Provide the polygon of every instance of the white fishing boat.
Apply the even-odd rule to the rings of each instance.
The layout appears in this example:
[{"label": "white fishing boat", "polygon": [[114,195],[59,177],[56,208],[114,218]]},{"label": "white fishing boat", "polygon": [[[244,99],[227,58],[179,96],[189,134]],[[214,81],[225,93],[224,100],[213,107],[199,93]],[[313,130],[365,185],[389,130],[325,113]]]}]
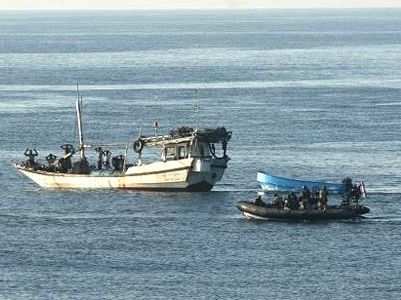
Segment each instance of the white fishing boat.
[{"label": "white fishing boat", "polygon": [[[156,130],[153,136],[146,136],[140,135],[132,144],[132,150],[135,154],[134,160],[129,162],[128,151],[131,147],[125,144],[125,155],[118,155],[112,158],[107,144],[96,145],[84,143],[81,114],[82,110],[82,99],[76,102],[76,106],[79,140],[79,146],[75,152],[73,145],[67,144],[61,146],[64,150],[64,155],[58,159],[54,154],[49,154],[46,158],[47,163],[43,164],[35,158],[38,154],[35,149],[26,149],[25,154],[29,160],[22,162],[14,162],[14,166],[24,175],[42,187],[49,188],[76,189],[104,189],[108,188],[123,189],[187,191],[210,191],[215,184],[222,178],[230,158],[226,154],[227,144],[232,134],[223,127],[219,127],[215,129],[203,129],[184,127],[172,131],[167,135],[159,135]],[[161,158],[155,161],[147,162],[143,159],[143,152],[150,147],[158,147],[161,151]],[[86,151],[96,150],[96,164],[90,164],[86,156]],[[74,156],[79,152],[79,157],[73,162]],[[221,150],[217,150],[217,145],[221,145]]]}]

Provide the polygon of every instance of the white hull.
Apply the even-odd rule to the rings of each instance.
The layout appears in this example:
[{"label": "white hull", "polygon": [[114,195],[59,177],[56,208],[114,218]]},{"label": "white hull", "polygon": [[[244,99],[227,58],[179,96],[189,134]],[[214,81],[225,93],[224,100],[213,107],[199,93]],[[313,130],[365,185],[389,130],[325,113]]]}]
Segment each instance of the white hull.
[{"label": "white hull", "polygon": [[243,212],[243,215],[248,219],[264,220],[268,220],[268,218],[266,218],[252,214],[248,212]]},{"label": "white hull", "polygon": [[228,159],[200,159],[189,158],[185,159],[163,162],[161,161],[128,168],[125,173],[111,173],[93,172],[90,174],[81,174],[59,173],[36,170],[19,165],[15,165],[20,172],[42,187],[51,188],[74,189],[105,189],[109,188],[122,189],[157,190],[176,190],[207,191],[211,189],[222,177],[227,166]]}]

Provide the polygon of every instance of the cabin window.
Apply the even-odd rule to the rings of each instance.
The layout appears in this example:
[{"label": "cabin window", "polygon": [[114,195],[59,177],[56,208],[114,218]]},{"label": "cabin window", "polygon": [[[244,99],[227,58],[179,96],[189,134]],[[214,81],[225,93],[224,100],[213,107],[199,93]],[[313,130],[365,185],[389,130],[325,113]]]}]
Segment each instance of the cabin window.
[{"label": "cabin window", "polygon": [[166,157],[167,161],[168,159],[172,160],[170,159],[175,159],[175,147],[167,147],[166,150]]},{"label": "cabin window", "polygon": [[186,152],[187,147],[185,146],[178,146],[178,157],[179,159],[183,159],[187,157],[187,150]]}]

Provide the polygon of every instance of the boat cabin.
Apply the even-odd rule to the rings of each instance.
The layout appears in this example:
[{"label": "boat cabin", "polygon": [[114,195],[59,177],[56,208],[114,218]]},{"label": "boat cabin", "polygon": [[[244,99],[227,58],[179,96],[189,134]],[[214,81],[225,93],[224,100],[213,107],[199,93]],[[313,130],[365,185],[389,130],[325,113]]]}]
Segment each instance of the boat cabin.
[{"label": "boat cabin", "polygon": [[208,143],[204,142],[198,142],[197,143],[195,139],[195,143],[187,142],[175,144],[167,144],[163,145],[162,153],[161,158],[164,161],[177,160],[189,158],[210,158],[211,156],[210,147]]},{"label": "boat cabin", "polygon": [[[207,129],[196,131],[192,129],[185,128],[184,132],[179,129],[176,131],[180,133],[172,133],[167,136],[143,137],[139,138],[136,142],[138,144],[152,146],[158,146],[162,148],[161,155],[161,161],[170,161],[191,158],[206,159],[227,157],[226,154],[227,141],[231,138],[231,132],[227,132],[224,127],[223,127],[212,130],[207,130]],[[221,144],[222,154],[218,157],[216,154],[216,144]],[[140,154],[142,151],[142,145],[136,152]]]}]

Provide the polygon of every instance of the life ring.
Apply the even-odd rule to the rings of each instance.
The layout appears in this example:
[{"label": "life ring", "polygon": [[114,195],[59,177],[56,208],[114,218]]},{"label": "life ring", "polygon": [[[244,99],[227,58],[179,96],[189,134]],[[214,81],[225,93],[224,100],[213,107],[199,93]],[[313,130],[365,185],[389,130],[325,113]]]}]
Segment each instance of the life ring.
[{"label": "life ring", "polygon": [[142,140],[141,139],[137,139],[133,144],[133,149],[136,153],[140,153],[142,151],[144,144]]}]

